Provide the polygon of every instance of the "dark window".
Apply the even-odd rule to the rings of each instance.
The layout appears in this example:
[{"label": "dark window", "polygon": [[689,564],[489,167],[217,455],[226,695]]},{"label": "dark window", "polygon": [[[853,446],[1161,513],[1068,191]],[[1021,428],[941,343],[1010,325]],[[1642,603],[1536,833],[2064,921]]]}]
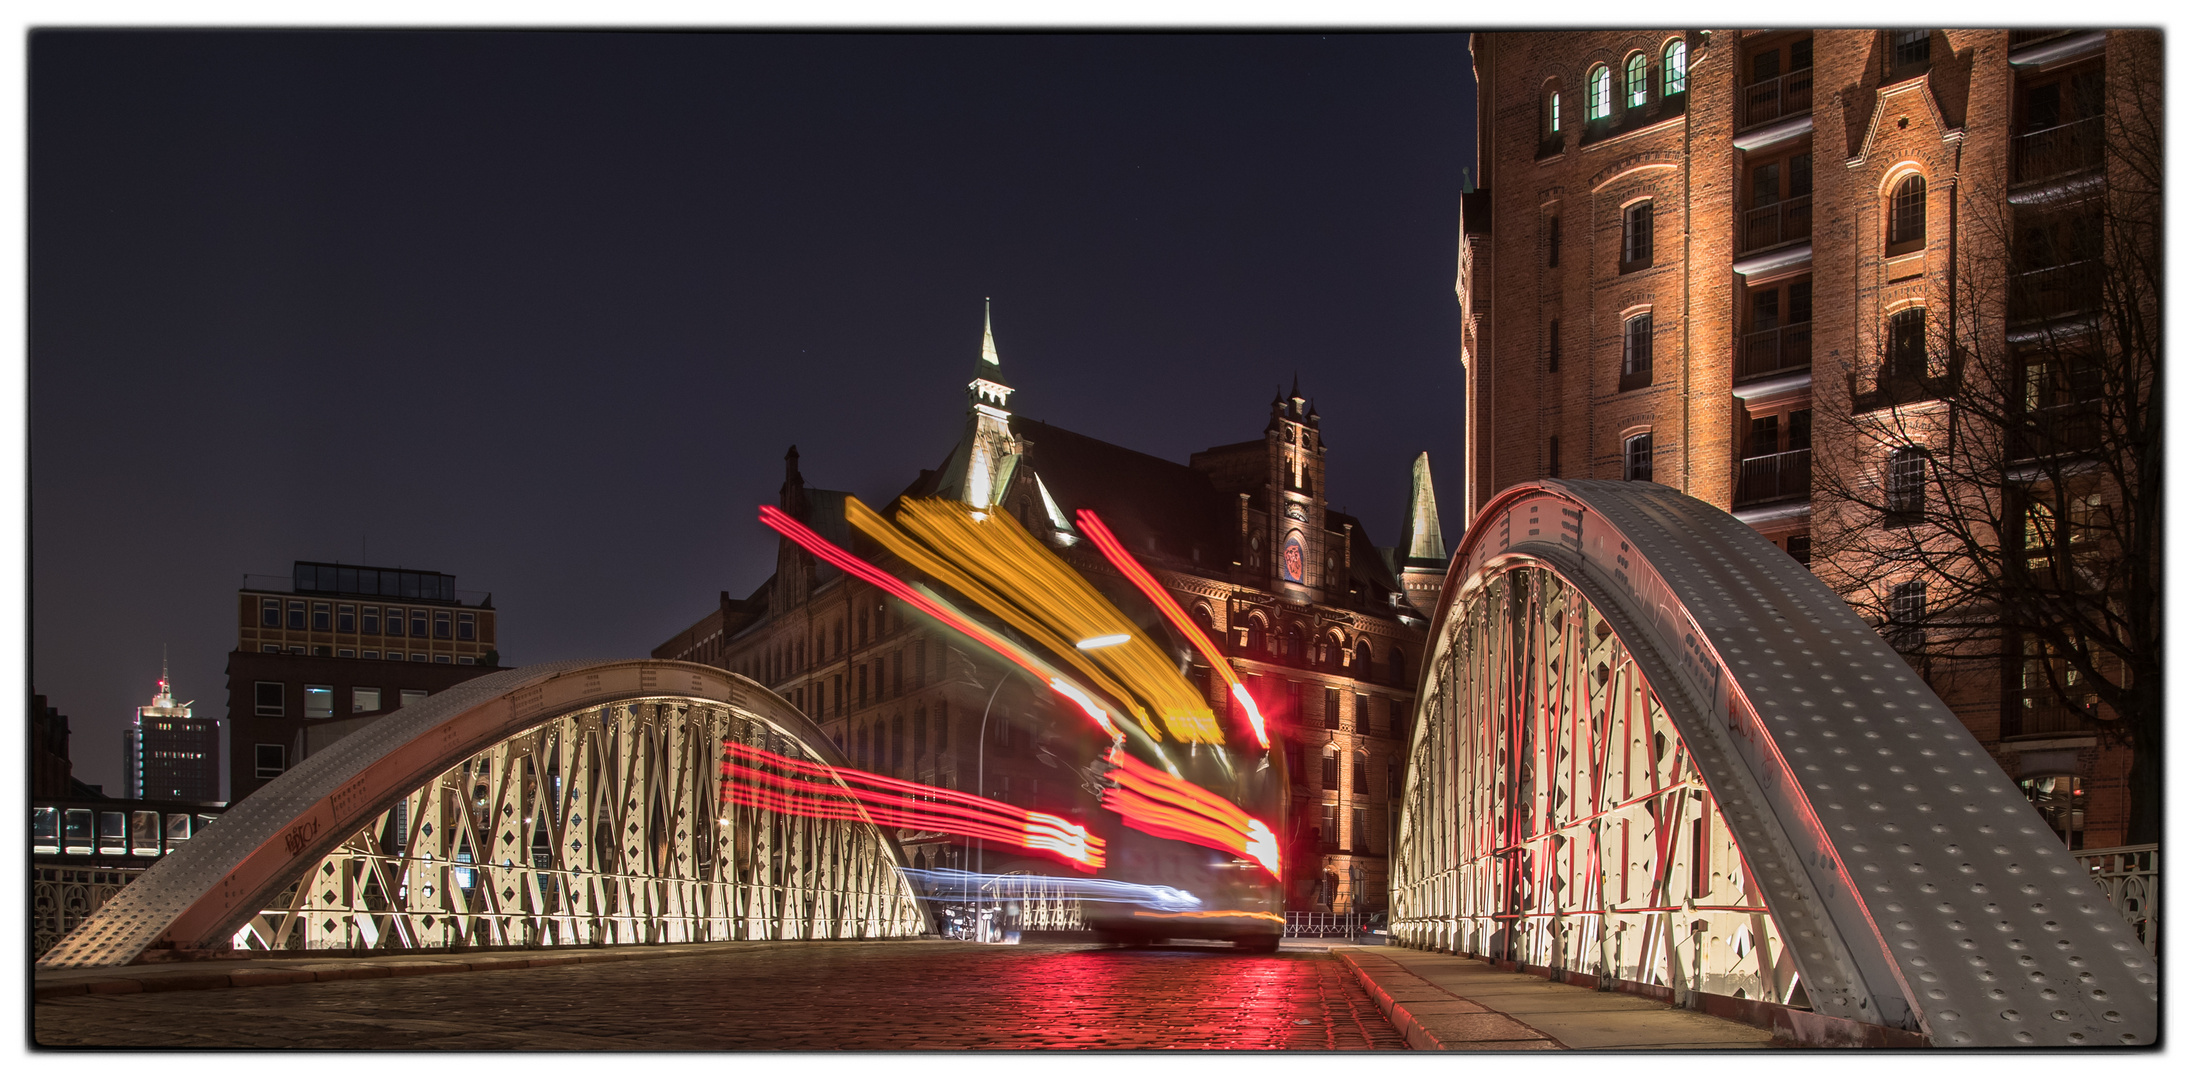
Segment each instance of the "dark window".
[{"label": "dark window", "polygon": [[1890,47],[1889,63],[1891,76],[1904,77],[1917,74],[1917,69],[1925,67],[1930,61],[1931,32],[1926,29],[1889,31]]},{"label": "dark window", "polygon": [[892,770],[900,770],[904,767],[905,747],[905,727],[904,716],[893,716],[891,721],[890,766]]},{"label": "dark window", "polygon": [[913,729],[913,751],[916,761],[927,753],[928,731],[926,706],[920,706],[915,709]]},{"label": "dark window", "polygon": [[949,737],[949,707],[947,703],[939,702],[937,708],[935,733],[936,737],[936,750],[939,754],[943,753],[948,749]]},{"label": "dark window", "polygon": [[1409,717],[1403,702],[1397,699],[1389,699],[1387,703],[1388,715],[1388,726],[1391,737],[1398,739],[1405,739],[1408,733]]},{"label": "dark window", "polygon": [[1650,384],[1652,365],[1652,314],[1648,312],[1629,318],[1624,325],[1621,389],[1632,389]]},{"label": "dark window", "polygon": [[457,639],[467,641],[475,640],[476,636],[475,615],[468,613],[458,614],[457,625]]},{"label": "dark window", "polygon": [[1803,565],[1808,566],[1811,558],[1811,539],[1808,534],[1797,534],[1788,538],[1787,545],[1787,552],[1791,558]]},{"label": "dark window", "polygon": [[1926,469],[1927,455],[1923,448],[1905,447],[1894,450],[1889,456],[1886,501],[1889,515],[1894,518],[1911,519],[1923,514],[1925,504]]},{"label": "dark window", "polygon": [[280,601],[270,598],[263,598],[262,606],[261,626],[271,628],[279,628],[281,624],[281,608]]},{"label": "dark window", "polygon": [[869,619],[867,611],[863,610],[857,614],[857,643],[863,645],[867,642],[869,634]]},{"label": "dark window", "polygon": [[1922,646],[1925,641],[1924,623],[1926,618],[1926,584],[1922,581],[1908,581],[1895,586],[1889,598],[1889,637],[1891,645],[1899,650],[1907,651]]},{"label": "dark window", "polygon": [[1367,853],[1371,850],[1367,820],[1368,810],[1363,807],[1353,807],[1351,815],[1351,830],[1350,847],[1352,851]]},{"label": "dark window", "polygon": [[285,701],[285,683],[260,681],[255,683],[255,715],[264,716],[282,716],[286,714]]},{"label": "dark window", "polygon": [[1328,748],[1324,753],[1322,760],[1322,787],[1326,790],[1338,790],[1340,783],[1340,768],[1336,749]]},{"label": "dark window", "polygon": [[1653,255],[1652,225],[1653,221],[1652,201],[1647,199],[1631,205],[1624,211],[1623,228],[1622,269],[1626,271],[1648,267],[1651,263]]},{"label": "dark window", "polygon": [[[1338,830],[1338,809],[1336,805],[1327,804],[1322,807],[1320,831],[1320,840],[1324,845],[1337,847],[1339,841]],[[1329,903],[1329,896],[1325,902]]]},{"label": "dark window", "polygon": [[902,695],[904,686],[904,650],[892,653],[891,664],[891,692],[893,697]]},{"label": "dark window", "polygon": [[356,629],[356,606],[346,604],[338,606],[337,615],[337,630],[342,633],[354,633]]},{"label": "dark window", "polygon": [[913,662],[914,678],[914,688],[919,689],[924,688],[926,684],[927,664],[927,647],[925,637],[919,637],[914,643],[914,658]]},{"label": "dark window", "polygon": [[290,601],[288,611],[288,628],[292,630],[305,630],[305,605],[303,601]]},{"label": "dark window", "polygon": [[864,664],[857,666],[858,678],[857,683],[856,706],[864,707],[867,703],[868,695],[869,668]]},{"label": "dark window", "polygon": [[386,632],[388,636],[403,636],[404,630],[404,609],[392,607],[387,610]]},{"label": "dark window", "polygon": [[1369,792],[1367,757],[1359,753],[1353,756],[1351,773],[1352,793],[1355,798],[1368,798]]},{"label": "dark window", "polygon": [[325,632],[331,630],[331,609],[329,604],[322,602],[315,602],[312,606],[312,630]]},{"label": "dark window", "polygon": [[1389,649],[1388,663],[1390,680],[1395,685],[1405,684],[1407,677],[1406,664],[1404,656],[1401,650],[1396,647]]},{"label": "dark window", "polygon": [[1371,730],[1371,721],[1370,700],[1367,695],[1357,694],[1354,697],[1354,730],[1367,733]]},{"label": "dark window", "polygon": [[1925,308],[1911,307],[1897,312],[1890,317],[1888,329],[1887,358],[1890,378],[1921,379],[1927,372],[1925,325]]},{"label": "dark window", "polygon": [[1926,183],[1923,176],[1913,174],[1900,181],[1891,194],[1889,213],[1888,248],[1890,254],[1899,254],[1923,245],[1926,235]]},{"label": "dark window", "polygon": [[1323,727],[1329,730],[1339,730],[1341,726],[1340,707],[1340,692],[1332,687],[1324,690],[1324,708]]},{"label": "dark window", "polygon": [[427,609],[410,609],[410,636],[424,639],[427,635]]},{"label": "dark window", "polygon": [[446,640],[451,638],[451,614],[446,611],[435,611],[433,618],[433,637]]},{"label": "dark window", "polygon": [[263,744],[255,744],[255,778],[265,779],[280,776],[285,769],[286,748],[279,744]]},{"label": "dark window", "polygon": [[1547,337],[1547,372],[1558,372],[1561,356],[1560,320],[1556,318],[1548,322]]},{"label": "dark window", "polygon": [[1547,248],[1547,267],[1558,267],[1561,243],[1560,217],[1556,215],[1546,219],[1545,233]]},{"label": "dark window", "polygon": [[1777,453],[1780,449],[1779,442],[1779,415],[1752,418],[1746,457],[1754,457]]},{"label": "dark window", "polygon": [[1791,451],[1809,449],[1811,444],[1812,409],[1806,408],[1791,411],[1788,415],[1787,449]]},{"label": "dark window", "polygon": [[835,716],[842,717],[846,714],[846,706],[844,684],[844,676],[840,674],[832,675],[832,698],[834,705]]},{"label": "dark window", "polygon": [[1624,478],[1633,481],[1652,481],[1652,436],[1650,431],[1627,438],[1624,445]]}]

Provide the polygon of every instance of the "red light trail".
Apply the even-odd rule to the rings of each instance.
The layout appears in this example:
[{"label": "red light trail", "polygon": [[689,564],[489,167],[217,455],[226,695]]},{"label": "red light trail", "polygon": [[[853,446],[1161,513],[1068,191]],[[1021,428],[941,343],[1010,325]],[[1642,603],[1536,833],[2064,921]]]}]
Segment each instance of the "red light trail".
[{"label": "red light trail", "polygon": [[1255,860],[1276,878],[1280,877],[1280,857],[1275,835],[1264,822],[1250,816],[1231,802],[1199,786],[1173,776],[1115,749],[1108,760],[1115,767],[1107,778],[1118,786],[1105,790],[1102,805],[1120,814],[1123,824],[1154,836],[1181,840],[1226,851]]},{"label": "red light trail", "polygon": [[1057,855],[1076,868],[1093,871],[1104,866],[1104,841],[1062,818],[961,792],[850,769],[837,769],[726,741],[722,796],[724,802],[814,818],[870,821],[879,826],[951,833]]}]

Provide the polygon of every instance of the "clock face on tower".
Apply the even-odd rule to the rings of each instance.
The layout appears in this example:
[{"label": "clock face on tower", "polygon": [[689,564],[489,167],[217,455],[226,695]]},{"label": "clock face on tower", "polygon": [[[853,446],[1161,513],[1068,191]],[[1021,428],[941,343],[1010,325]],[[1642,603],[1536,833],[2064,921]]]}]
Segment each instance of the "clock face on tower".
[{"label": "clock face on tower", "polygon": [[1285,580],[1298,584],[1303,583],[1305,558],[1300,532],[1289,532],[1282,546],[1282,573]]}]

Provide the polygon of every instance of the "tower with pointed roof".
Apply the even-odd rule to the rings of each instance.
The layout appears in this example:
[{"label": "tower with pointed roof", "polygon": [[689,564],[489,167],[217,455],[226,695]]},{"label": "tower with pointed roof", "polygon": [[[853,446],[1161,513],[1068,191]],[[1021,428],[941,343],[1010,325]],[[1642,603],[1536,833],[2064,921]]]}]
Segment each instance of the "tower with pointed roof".
[{"label": "tower with pointed roof", "polygon": [[985,317],[981,354],[975,366],[974,376],[967,385],[968,403],[964,433],[939,481],[939,492],[981,511],[999,503],[1018,465],[1023,448],[1011,429],[1008,399],[1013,389],[1002,381],[1001,365],[995,345],[989,303],[985,298]]},{"label": "tower with pointed roof", "polygon": [[1443,586],[1448,563],[1433,486],[1428,455],[1426,451],[1420,453],[1413,463],[1410,507],[1400,543],[1394,550],[1396,567],[1403,589],[1409,601],[1419,612],[1434,612],[1438,595]]}]

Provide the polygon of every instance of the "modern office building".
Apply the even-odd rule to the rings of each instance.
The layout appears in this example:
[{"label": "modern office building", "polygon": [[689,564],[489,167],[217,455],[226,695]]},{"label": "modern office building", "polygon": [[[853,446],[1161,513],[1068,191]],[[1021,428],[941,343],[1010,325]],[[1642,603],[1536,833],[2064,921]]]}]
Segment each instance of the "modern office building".
[{"label": "modern office building", "polygon": [[498,668],[497,622],[491,594],[459,594],[454,576],[435,572],[298,561],[289,580],[249,578],[239,593],[238,644],[228,663],[228,714],[230,725],[230,802],[239,801],[357,720],[374,717]]},{"label": "modern office building", "polygon": [[220,755],[219,720],[193,715],[192,702],[175,703],[164,661],[163,671],[150,705],[138,707],[124,737],[124,774],[128,798],[211,803],[220,799]]},{"label": "modern office building", "polygon": [[[2139,30],[1662,30],[1628,29],[1475,34],[1480,189],[1464,194],[1458,280],[1470,443],[1463,500],[1470,515],[1502,488],[1535,477],[1653,480],[1733,512],[1872,616],[2076,848],[2124,843],[2132,758],[2065,703],[2100,709],[2060,653],[1989,622],[2018,585],[2012,559],[1999,588],[1973,586],[1973,550],[2052,542],[2044,511],[2078,472],[2105,472],[2090,438],[2074,446],[2063,420],[2093,420],[2092,358],[2109,354],[2102,300],[2110,202],[2137,147],[2111,165],[2106,139],[2140,138],[2130,118],[2160,79],[2158,34]],[[1951,437],[1983,413],[2004,437],[1990,484],[1965,483],[1949,462],[1976,449]],[[1993,518],[1959,541],[1940,508],[1967,497]]]}]

